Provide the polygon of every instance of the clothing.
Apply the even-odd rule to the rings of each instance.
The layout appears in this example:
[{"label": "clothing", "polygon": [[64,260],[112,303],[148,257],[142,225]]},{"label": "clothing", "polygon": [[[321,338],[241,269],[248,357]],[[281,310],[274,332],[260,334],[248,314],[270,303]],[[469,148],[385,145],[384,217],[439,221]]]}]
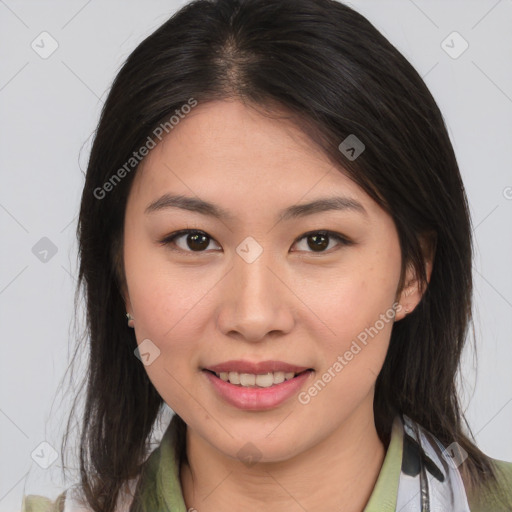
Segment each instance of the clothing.
[{"label": "clothing", "polygon": [[[457,467],[464,457],[464,452],[451,445],[448,450],[430,433],[406,416],[397,416],[393,424],[390,441],[378,479],[364,512],[512,512],[512,463],[494,460],[499,472],[497,485],[480,489],[477,493],[467,495]],[[118,506],[119,512],[188,512],[182,494],[179,476],[179,464],[173,449],[176,432],[176,423],[171,421],[158,448],[152,452],[145,465],[145,473],[140,482],[136,500],[126,500]],[[88,512],[77,503],[69,500],[64,501],[65,492],[54,502],[40,496],[25,496],[22,512]]]}]

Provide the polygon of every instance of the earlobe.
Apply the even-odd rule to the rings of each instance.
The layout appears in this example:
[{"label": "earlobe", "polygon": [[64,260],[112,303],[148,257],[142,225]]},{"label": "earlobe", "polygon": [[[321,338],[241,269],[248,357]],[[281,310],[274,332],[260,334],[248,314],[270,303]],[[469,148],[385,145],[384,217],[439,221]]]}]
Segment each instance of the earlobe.
[{"label": "earlobe", "polygon": [[410,313],[412,312],[419,302],[421,298],[421,294],[419,288],[417,279],[407,280],[407,284],[401,293],[398,300],[400,307],[397,311],[395,317],[395,321],[401,320]]},{"label": "earlobe", "polygon": [[134,317],[132,316],[133,310],[130,299],[128,294],[124,289],[123,291],[123,298],[125,303],[126,311],[127,324],[128,326],[133,328],[134,326]]},{"label": "earlobe", "polygon": [[126,297],[125,300],[126,311],[127,325],[132,328],[134,328],[134,318],[132,315],[133,310],[131,304],[129,297]]},{"label": "earlobe", "polygon": [[133,316],[129,313],[126,313],[127,321],[127,325],[132,328],[134,327],[134,320]]},{"label": "earlobe", "polygon": [[400,294],[398,301],[401,307],[397,312],[395,316],[395,321],[401,320],[415,309],[421,300],[431,278],[435,253],[435,234],[431,233],[423,236],[420,242],[423,253],[426,280],[426,284],[422,283],[413,266],[408,264],[406,275],[406,284]]}]

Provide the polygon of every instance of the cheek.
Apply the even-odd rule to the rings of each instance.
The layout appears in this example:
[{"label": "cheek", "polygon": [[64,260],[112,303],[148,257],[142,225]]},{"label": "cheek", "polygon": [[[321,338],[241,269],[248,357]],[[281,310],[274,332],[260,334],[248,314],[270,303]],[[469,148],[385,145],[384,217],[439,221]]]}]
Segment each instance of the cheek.
[{"label": "cheek", "polygon": [[207,283],[199,276],[193,277],[193,271],[181,269],[167,257],[165,249],[157,246],[142,235],[137,235],[134,228],[126,236],[124,249],[125,267],[126,277],[131,304],[133,308],[137,326],[144,329],[145,336],[161,340],[165,334],[171,332],[188,313],[192,310],[194,306],[207,291]]},{"label": "cheek", "polygon": [[352,275],[350,286],[347,282],[325,302],[321,315],[323,322],[329,326],[329,334],[316,342],[321,350],[321,364],[313,383],[299,399],[302,404],[311,404],[321,417],[325,406],[329,407],[333,418],[343,417],[359,405],[373,388],[386,356],[394,320],[393,299],[393,286],[389,287],[388,293],[381,287],[362,286],[362,282]]},{"label": "cheek", "polygon": [[128,290],[135,320],[135,331],[138,344],[148,339],[160,350],[160,355],[154,364],[146,367],[150,376],[163,364],[166,368],[174,362],[190,356],[193,346],[190,326],[195,324],[194,317],[201,310],[195,307],[208,290],[207,284],[200,278],[195,278],[168,262],[163,251],[138,242],[132,232],[125,240],[125,268]]},{"label": "cheek", "polygon": [[197,346],[194,340],[201,340],[201,327],[207,317],[206,313],[208,288],[205,283],[194,279],[185,279],[178,275],[155,271],[146,273],[145,277],[138,283],[134,281],[134,287],[132,303],[134,309],[136,337],[138,341],[148,338],[158,346],[164,358],[166,365],[175,361],[190,361],[196,356]]},{"label": "cheek", "polygon": [[193,386],[195,382],[190,373],[190,367],[198,367],[198,345],[196,341],[201,339],[201,327],[205,304],[204,298],[208,290],[207,284],[200,277],[192,278],[191,274],[174,269],[169,265],[149,256],[141,259],[132,258],[126,266],[127,281],[135,319],[135,330],[136,338],[142,352],[143,343],[152,342],[148,346],[158,354],[145,369],[149,378],[164,401],[174,410],[183,410],[190,399],[190,393],[194,394]]},{"label": "cheek", "polygon": [[344,351],[357,336],[364,342],[365,333],[375,325],[381,339],[389,337],[394,316],[392,308],[400,273],[400,255],[394,246],[387,248],[361,251],[335,268],[316,272],[305,280],[296,279],[294,283],[302,283],[301,288],[297,295],[306,298],[304,302],[315,315],[310,314],[311,322],[315,321],[315,325],[325,341],[324,345],[328,351]]}]

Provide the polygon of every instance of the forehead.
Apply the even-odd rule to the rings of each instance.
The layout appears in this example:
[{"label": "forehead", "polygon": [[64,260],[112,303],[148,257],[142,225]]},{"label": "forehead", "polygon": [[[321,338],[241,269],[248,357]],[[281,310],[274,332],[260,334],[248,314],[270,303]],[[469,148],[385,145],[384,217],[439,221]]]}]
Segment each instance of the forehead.
[{"label": "forehead", "polygon": [[270,208],[278,210],[291,204],[308,202],[318,197],[341,195],[354,198],[371,210],[377,206],[363,190],[330,161],[317,145],[307,137],[285,112],[267,116],[249,106],[237,101],[215,101],[198,105],[176,125],[150,153],[140,165],[133,185],[134,193],[141,201],[152,201],[166,192],[195,196],[223,205],[225,209],[239,214],[241,210],[258,211],[262,212]]}]

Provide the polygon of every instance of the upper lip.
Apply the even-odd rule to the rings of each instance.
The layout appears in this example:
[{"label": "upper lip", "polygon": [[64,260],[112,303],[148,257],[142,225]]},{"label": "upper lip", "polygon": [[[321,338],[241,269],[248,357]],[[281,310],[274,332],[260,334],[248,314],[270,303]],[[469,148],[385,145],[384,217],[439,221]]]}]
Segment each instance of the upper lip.
[{"label": "upper lip", "polygon": [[311,368],[304,366],[299,366],[280,361],[267,361],[255,362],[240,360],[233,360],[202,368],[204,369],[212,371],[216,373],[234,371],[232,372],[255,374],[255,375],[281,371],[298,373]]}]

